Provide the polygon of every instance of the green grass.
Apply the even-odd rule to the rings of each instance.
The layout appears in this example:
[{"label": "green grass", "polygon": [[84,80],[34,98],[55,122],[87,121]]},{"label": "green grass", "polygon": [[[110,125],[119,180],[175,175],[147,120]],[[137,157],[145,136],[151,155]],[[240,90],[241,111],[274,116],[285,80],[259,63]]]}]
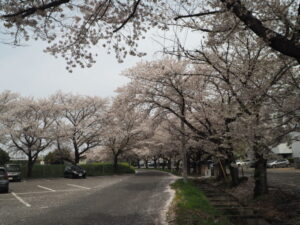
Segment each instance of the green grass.
[{"label": "green grass", "polygon": [[204,193],[199,190],[194,181],[191,180],[186,183],[185,184],[181,178],[171,185],[173,189],[177,192],[174,201],[175,221],[174,221],[176,225],[229,225],[230,223],[225,219],[221,218],[219,212],[211,205],[205,196]]},{"label": "green grass", "polygon": [[167,169],[157,168],[140,168],[143,169],[156,170],[170,173],[177,176],[181,176],[181,174],[174,170]]}]

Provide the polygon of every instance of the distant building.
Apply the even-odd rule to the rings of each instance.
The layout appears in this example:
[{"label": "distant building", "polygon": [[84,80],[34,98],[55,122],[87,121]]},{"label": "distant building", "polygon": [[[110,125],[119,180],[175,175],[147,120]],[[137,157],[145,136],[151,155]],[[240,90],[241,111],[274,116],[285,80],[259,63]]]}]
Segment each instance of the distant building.
[{"label": "distant building", "polygon": [[[278,146],[272,149],[272,151],[276,154],[283,156],[285,158],[291,157],[292,158],[300,158],[300,141],[293,141],[292,144],[289,145],[286,143],[279,144]],[[292,136],[296,136],[295,134]]]}]

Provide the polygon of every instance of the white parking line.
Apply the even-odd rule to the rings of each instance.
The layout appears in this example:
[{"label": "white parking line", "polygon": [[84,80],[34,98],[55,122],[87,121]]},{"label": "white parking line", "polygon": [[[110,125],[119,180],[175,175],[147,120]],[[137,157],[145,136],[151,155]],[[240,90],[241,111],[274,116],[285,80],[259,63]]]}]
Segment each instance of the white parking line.
[{"label": "white parking line", "polygon": [[39,185],[36,186],[38,187],[52,192],[55,192],[55,190],[54,190],[50,188],[49,188]]},{"label": "white parking line", "polygon": [[31,206],[30,204],[26,202],[16,194],[13,192],[10,193],[23,204],[28,207],[32,207]]},{"label": "white parking line", "polygon": [[90,190],[91,188],[86,187],[73,184],[67,184],[67,185],[80,188]]},{"label": "white parking line", "polygon": [[11,201],[16,199],[14,198],[9,198],[3,199],[5,198],[0,198],[0,201]]},{"label": "white parking line", "polygon": [[[35,192],[21,192],[16,194],[21,195],[27,195],[38,194],[53,193],[54,193],[53,191],[37,191]],[[70,189],[60,190],[56,190],[55,189],[55,193],[59,192],[64,192],[79,191],[83,189],[81,189],[75,188],[77,189]]]}]

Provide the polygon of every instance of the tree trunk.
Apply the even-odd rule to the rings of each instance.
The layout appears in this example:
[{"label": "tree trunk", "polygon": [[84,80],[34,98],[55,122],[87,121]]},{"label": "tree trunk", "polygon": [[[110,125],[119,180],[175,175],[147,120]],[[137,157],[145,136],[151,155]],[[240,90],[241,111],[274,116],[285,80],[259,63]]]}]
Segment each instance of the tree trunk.
[{"label": "tree trunk", "polygon": [[74,160],[75,164],[78,164],[80,160],[80,155],[78,151],[76,149],[75,152],[75,159]]},{"label": "tree trunk", "polygon": [[72,139],[74,150],[75,155],[74,162],[76,164],[78,164],[80,160],[80,156],[79,149],[75,138],[74,135]]},{"label": "tree trunk", "polygon": [[148,160],[147,159],[143,160],[145,161],[145,166],[148,170]]},{"label": "tree trunk", "polygon": [[237,167],[234,167],[229,164],[229,167],[231,179],[231,185],[234,187],[238,185],[239,183],[239,172]]},{"label": "tree trunk", "polygon": [[254,194],[254,198],[264,195],[268,193],[267,175],[267,171],[266,166],[267,160],[263,158],[263,155],[258,154],[254,155],[256,156],[255,168],[254,177],[255,181]]},{"label": "tree trunk", "polygon": [[218,171],[217,180],[225,180],[226,182],[227,178],[227,175],[225,165],[225,161],[220,159],[219,160],[218,167]]},{"label": "tree trunk", "polygon": [[157,166],[157,159],[155,157],[153,161],[154,161],[154,167],[156,170]]},{"label": "tree trunk", "polygon": [[138,158],[137,162],[137,166],[139,170],[141,168],[140,164],[140,160]]},{"label": "tree trunk", "polygon": [[165,170],[165,168],[166,164],[165,159],[163,159],[162,169]]},{"label": "tree trunk", "polygon": [[29,179],[32,175],[32,170],[34,163],[34,162],[31,156],[28,158],[27,167],[27,176]]},{"label": "tree trunk", "polygon": [[234,187],[238,185],[239,183],[239,171],[237,167],[233,167],[232,164],[232,163],[236,163],[235,162],[234,156],[231,150],[230,153],[227,154],[228,158],[227,163],[229,168],[231,179],[231,185]]},{"label": "tree trunk", "polygon": [[191,173],[191,161],[190,156],[187,152],[187,174],[190,175]]},{"label": "tree trunk", "polygon": [[179,172],[179,168],[180,162],[182,160],[177,160],[176,162],[175,169],[178,173]]},{"label": "tree trunk", "polygon": [[115,154],[113,160],[113,165],[114,173],[117,173],[118,171],[118,154]]},{"label": "tree trunk", "polygon": [[171,162],[172,164],[171,158],[167,160],[167,167],[170,171],[171,169]]}]

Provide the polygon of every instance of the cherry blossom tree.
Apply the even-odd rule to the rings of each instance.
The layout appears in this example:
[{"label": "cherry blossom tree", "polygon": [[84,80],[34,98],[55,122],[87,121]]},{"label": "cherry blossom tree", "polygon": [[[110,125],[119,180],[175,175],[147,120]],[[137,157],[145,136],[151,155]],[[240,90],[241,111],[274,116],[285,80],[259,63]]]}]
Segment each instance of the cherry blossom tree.
[{"label": "cherry blossom tree", "polygon": [[5,117],[4,123],[8,141],[6,145],[12,153],[16,153],[20,152],[26,155],[28,160],[27,165],[27,176],[30,177],[32,173],[32,169],[34,164],[38,158],[39,154],[46,149],[50,147],[53,143],[53,125],[55,117],[56,112],[55,108],[51,102],[47,100],[35,100],[31,98],[20,98],[15,104],[10,111],[9,116]]},{"label": "cherry blossom tree", "polygon": [[[237,34],[233,34],[232,39],[223,44],[213,45],[209,48],[185,52],[185,56],[196,64],[193,70],[190,63],[167,60],[143,63],[124,73],[133,80],[127,87],[137,103],[146,104],[152,112],[155,108],[157,113],[170,113],[178,118],[184,123],[200,142],[208,146],[213,155],[222,155],[227,160],[229,166],[234,160],[234,149],[241,144],[239,139],[245,140],[252,149],[257,160],[257,165],[255,174],[256,182],[255,196],[267,193],[266,168],[266,155],[272,146],[279,143],[290,132],[296,129],[295,124],[283,116],[281,120],[275,118],[272,114],[277,113],[288,95],[295,99],[295,89],[287,88],[287,79],[291,81],[299,76],[297,71],[298,65],[295,61],[275,55],[264,45],[259,45],[257,39],[250,33],[241,38]],[[186,108],[184,117],[180,112],[183,101]],[[234,173],[234,168],[230,167],[233,181],[237,177]],[[240,128],[248,126],[249,130],[244,130]],[[297,107],[291,107],[295,113]],[[287,91],[294,94],[287,95]],[[288,126],[287,120],[291,122]],[[182,68],[189,68],[188,70]]]},{"label": "cherry blossom tree", "polygon": [[[291,0],[269,1],[253,1],[231,0],[214,0],[210,1],[197,1],[201,4],[193,4],[193,1],[187,1],[186,5],[182,4],[175,18],[178,22],[180,26],[185,26],[198,31],[208,33],[209,37],[209,42],[218,42],[226,40],[233,33],[243,33],[245,28],[256,34],[265,45],[282,54],[293,58],[300,62],[300,35],[299,31],[300,21],[300,2]],[[186,7],[189,3],[191,7]]]},{"label": "cherry blossom tree", "polygon": [[[12,35],[14,44],[19,44],[21,40],[40,39],[50,42],[50,46],[45,50],[55,55],[60,55],[65,58],[68,64],[67,69],[70,71],[77,65],[90,67],[95,61],[95,53],[91,50],[91,46],[100,45],[108,48],[108,52],[114,51],[120,62],[127,55],[143,55],[137,51],[138,42],[151,27],[156,27],[165,30],[174,25],[209,33],[211,41],[224,40],[231,32],[238,32],[246,28],[254,32],[264,43],[280,53],[295,58],[299,63],[299,20],[300,5],[298,1],[290,0],[282,0],[265,2],[261,1],[229,0],[167,1],[163,0],[155,1],[128,0],[120,2],[105,0],[98,1],[94,0],[89,1],[83,0],[76,1],[72,0],[46,0],[22,1],[9,0],[0,3],[0,17],[2,24],[2,33]],[[178,22],[172,23],[173,18]]]},{"label": "cherry blossom tree", "polygon": [[191,64],[187,61],[180,61],[169,58],[167,59],[137,64],[137,66],[129,70],[125,71],[125,75],[132,79],[132,82],[125,88],[132,97],[131,98],[137,105],[143,105],[151,112],[157,115],[162,114],[170,114],[176,117],[180,123],[181,141],[181,150],[183,166],[183,175],[186,181],[187,175],[187,161],[186,156],[187,146],[186,148],[187,137],[186,133],[192,131],[195,138],[211,142],[217,145],[220,145],[222,140],[213,136],[211,129],[211,123],[204,115],[196,116],[197,109],[191,103],[200,103],[199,110],[203,109],[202,101],[208,93],[202,92],[201,84],[204,80],[199,76],[190,76],[194,73]]},{"label": "cherry blossom tree", "polygon": [[[226,149],[231,146],[239,139],[243,140],[251,146],[256,159],[255,176],[256,184],[254,192],[255,197],[264,194],[268,192],[267,184],[266,163],[267,154],[271,151],[271,147],[279,143],[291,132],[295,130],[297,126],[292,118],[288,119],[285,115],[279,112],[282,107],[282,104],[298,91],[287,86],[289,80],[299,76],[299,65],[294,61],[284,57],[278,57],[263,45],[259,45],[257,40],[252,34],[248,34],[241,38],[235,34],[224,44],[212,45],[210,49],[206,48],[193,53],[187,52],[187,57],[198,62],[204,63],[210,66],[213,71],[211,74],[204,74],[217,88],[217,90],[224,90],[229,96],[235,107],[231,105],[223,113],[229,113],[225,121],[226,131],[223,144],[227,145]],[[291,106],[292,113],[298,111],[300,108]]]},{"label": "cherry blossom tree", "polygon": [[13,108],[15,101],[17,101],[17,100],[19,96],[18,94],[10,92],[11,91],[5,91],[0,94],[0,144],[4,145],[7,140],[6,130],[5,128],[5,124],[4,122],[9,115],[10,110]]},{"label": "cherry blossom tree", "polygon": [[114,167],[115,172],[117,172],[118,162],[119,157],[129,151],[139,146],[139,142],[146,139],[150,132],[145,124],[145,116],[141,113],[128,106],[126,97],[124,98],[121,94],[115,98],[110,110],[106,115],[106,120],[105,131],[103,134],[103,146],[112,154]]},{"label": "cherry blossom tree", "polygon": [[72,147],[74,152],[74,162],[78,163],[81,157],[89,150],[100,145],[102,141],[101,137],[103,130],[103,126],[105,118],[104,116],[106,112],[107,106],[107,100],[96,97],[92,97],[68,94],[59,93],[51,97],[60,111],[60,114],[56,120],[56,130],[59,130],[58,135],[56,139],[58,146],[64,144],[64,145]]}]

